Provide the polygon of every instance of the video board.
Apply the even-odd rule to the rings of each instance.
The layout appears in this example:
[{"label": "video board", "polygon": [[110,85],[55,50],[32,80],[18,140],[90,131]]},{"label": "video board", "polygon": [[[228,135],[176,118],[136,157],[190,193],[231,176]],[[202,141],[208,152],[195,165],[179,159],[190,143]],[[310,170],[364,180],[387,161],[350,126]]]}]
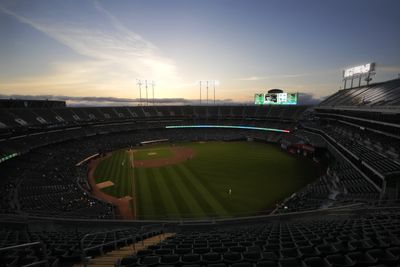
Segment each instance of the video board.
[{"label": "video board", "polygon": [[298,94],[296,93],[266,93],[264,94],[255,94],[255,96],[254,100],[256,105],[295,105],[297,104]]}]

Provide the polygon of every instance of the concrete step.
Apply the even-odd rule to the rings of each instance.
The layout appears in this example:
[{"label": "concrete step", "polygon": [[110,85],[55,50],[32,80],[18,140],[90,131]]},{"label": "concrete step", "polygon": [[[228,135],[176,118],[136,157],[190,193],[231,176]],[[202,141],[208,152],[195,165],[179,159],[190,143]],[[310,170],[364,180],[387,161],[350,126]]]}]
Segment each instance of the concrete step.
[{"label": "concrete step", "polygon": [[[114,267],[114,263],[119,259],[136,254],[137,251],[144,249],[151,245],[157,244],[163,240],[171,236],[176,235],[173,233],[166,233],[146,239],[143,241],[120,248],[117,250],[109,252],[102,256],[97,257],[90,259],[86,266],[101,267]],[[81,263],[77,264],[74,264],[73,267],[83,267],[85,266]]]}]

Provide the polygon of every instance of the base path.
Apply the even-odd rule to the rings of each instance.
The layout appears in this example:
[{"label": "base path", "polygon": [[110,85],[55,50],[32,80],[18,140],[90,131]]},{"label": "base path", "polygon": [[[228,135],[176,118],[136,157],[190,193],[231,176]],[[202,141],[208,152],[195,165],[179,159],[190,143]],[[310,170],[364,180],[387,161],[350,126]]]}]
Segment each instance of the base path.
[{"label": "base path", "polygon": [[106,182],[97,183],[97,187],[100,189],[102,189],[110,187],[114,185],[114,183],[110,181],[104,181]]},{"label": "base path", "polygon": [[116,212],[121,218],[129,220],[135,219],[132,211],[131,210],[131,203],[132,197],[117,198],[109,195],[101,191],[98,185],[95,181],[94,174],[95,169],[99,162],[107,157],[98,158],[91,161],[88,165],[89,172],[88,175],[88,180],[90,185],[92,189],[92,195],[106,202],[113,204],[116,208]]},{"label": "base path", "polygon": [[[136,218],[137,210],[137,203],[135,183],[135,178],[133,172],[131,177],[127,177],[127,179],[132,179],[132,192],[133,196],[127,196],[119,198],[109,195],[100,190],[106,186],[112,186],[110,180],[103,183],[96,184],[94,176],[94,172],[98,164],[103,160],[112,155],[112,152],[103,157],[94,159],[89,162],[88,167],[89,172],[88,175],[88,180],[92,190],[92,195],[99,199],[112,204],[116,207],[116,214],[123,219],[131,220]],[[134,160],[134,156],[135,150],[126,150],[130,155],[130,160],[132,169],[137,168],[147,168],[158,167],[176,164],[182,162],[192,159],[195,154],[191,148],[185,147],[176,147],[172,146],[169,148],[172,152],[172,156],[166,158],[139,160]]]},{"label": "base path", "polygon": [[[145,168],[158,167],[170,165],[179,163],[193,158],[195,153],[194,152],[191,148],[185,147],[170,147],[169,149],[171,150],[173,155],[171,157],[154,159],[138,160],[134,160],[133,163],[134,168]],[[134,154],[135,150],[131,151],[127,151]]]}]

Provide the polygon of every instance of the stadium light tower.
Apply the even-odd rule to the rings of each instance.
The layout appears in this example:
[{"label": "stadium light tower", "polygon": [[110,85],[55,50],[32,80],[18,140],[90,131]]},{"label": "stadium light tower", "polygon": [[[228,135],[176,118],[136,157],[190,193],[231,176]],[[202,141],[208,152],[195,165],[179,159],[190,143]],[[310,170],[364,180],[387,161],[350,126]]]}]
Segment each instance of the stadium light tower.
[{"label": "stadium light tower", "polygon": [[[216,101],[216,87],[219,83],[218,80],[199,80],[199,87],[200,93],[199,91],[200,99],[199,103],[201,106],[202,102],[202,85],[204,85],[205,83],[206,89],[206,95],[205,99],[206,101],[206,105],[210,104],[210,101],[212,98],[215,105]],[[213,95],[214,96],[208,94],[212,92],[208,91],[212,88],[210,87],[213,86]],[[210,98],[211,96],[211,99]]]},{"label": "stadium light tower", "polygon": [[200,79],[199,84],[200,96],[200,100],[199,104],[201,105],[202,101],[202,93],[201,95],[202,87],[202,82]]},{"label": "stadium light tower", "polygon": [[216,82],[214,79],[213,84],[213,97],[214,101],[213,102],[215,106],[215,86]]},{"label": "stadium light tower", "polygon": [[155,82],[153,81],[151,81],[152,89],[153,103],[153,107],[155,104],[155,99],[154,92]]},{"label": "stadium light tower", "polygon": [[215,99],[216,93],[215,95],[216,91],[216,86],[219,85],[219,81],[217,80],[213,80],[213,91],[214,105],[216,104],[216,97]]},{"label": "stadium light tower", "polygon": [[206,84],[206,102],[207,106],[208,104],[209,95],[208,97],[209,88],[209,82],[207,79]]},{"label": "stadium light tower", "polygon": [[148,107],[149,102],[148,101],[148,84],[147,80],[145,80],[145,84],[146,94],[146,104]]},{"label": "stadium light tower", "polygon": [[137,80],[137,84],[139,88],[139,105],[143,104],[142,103],[142,99],[141,92],[142,81],[138,79]]}]

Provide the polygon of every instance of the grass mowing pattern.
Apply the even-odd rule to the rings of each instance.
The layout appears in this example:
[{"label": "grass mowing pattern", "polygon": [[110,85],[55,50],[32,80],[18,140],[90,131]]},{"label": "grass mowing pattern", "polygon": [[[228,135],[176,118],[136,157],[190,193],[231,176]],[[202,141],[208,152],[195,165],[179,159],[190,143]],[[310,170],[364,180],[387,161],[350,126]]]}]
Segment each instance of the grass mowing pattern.
[{"label": "grass mowing pattern", "polygon": [[130,163],[130,157],[126,150],[120,150],[116,151],[109,157],[100,162],[96,168],[94,175],[96,183],[98,183],[110,180],[114,183],[114,186],[102,189],[102,191],[110,195],[120,198],[126,196],[132,196],[132,177],[134,173]]},{"label": "grass mowing pattern", "polygon": [[[186,218],[225,217],[244,215],[253,215],[259,212],[273,207],[276,201],[280,201],[307,184],[319,176],[321,169],[317,164],[306,158],[291,155],[274,145],[252,142],[209,142],[205,143],[197,143],[179,144],[191,147],[196,153],[195,157],[191,160],[177,164],[155,168],[135,168],[134,172],[136,183],[138,218],[143,219]],[[110,180],[115,183],[114,187],[104,189],[104,192],[117,196],[128,193],[132,188],[128,174],[118,169],[125,169],[120,162],[129,155],[124,151],[118,151],[111,157],[100,164],[95,173],[95,177],[105,177],[96,181]],[[232,188],[232,194],[227,193]]]}]

